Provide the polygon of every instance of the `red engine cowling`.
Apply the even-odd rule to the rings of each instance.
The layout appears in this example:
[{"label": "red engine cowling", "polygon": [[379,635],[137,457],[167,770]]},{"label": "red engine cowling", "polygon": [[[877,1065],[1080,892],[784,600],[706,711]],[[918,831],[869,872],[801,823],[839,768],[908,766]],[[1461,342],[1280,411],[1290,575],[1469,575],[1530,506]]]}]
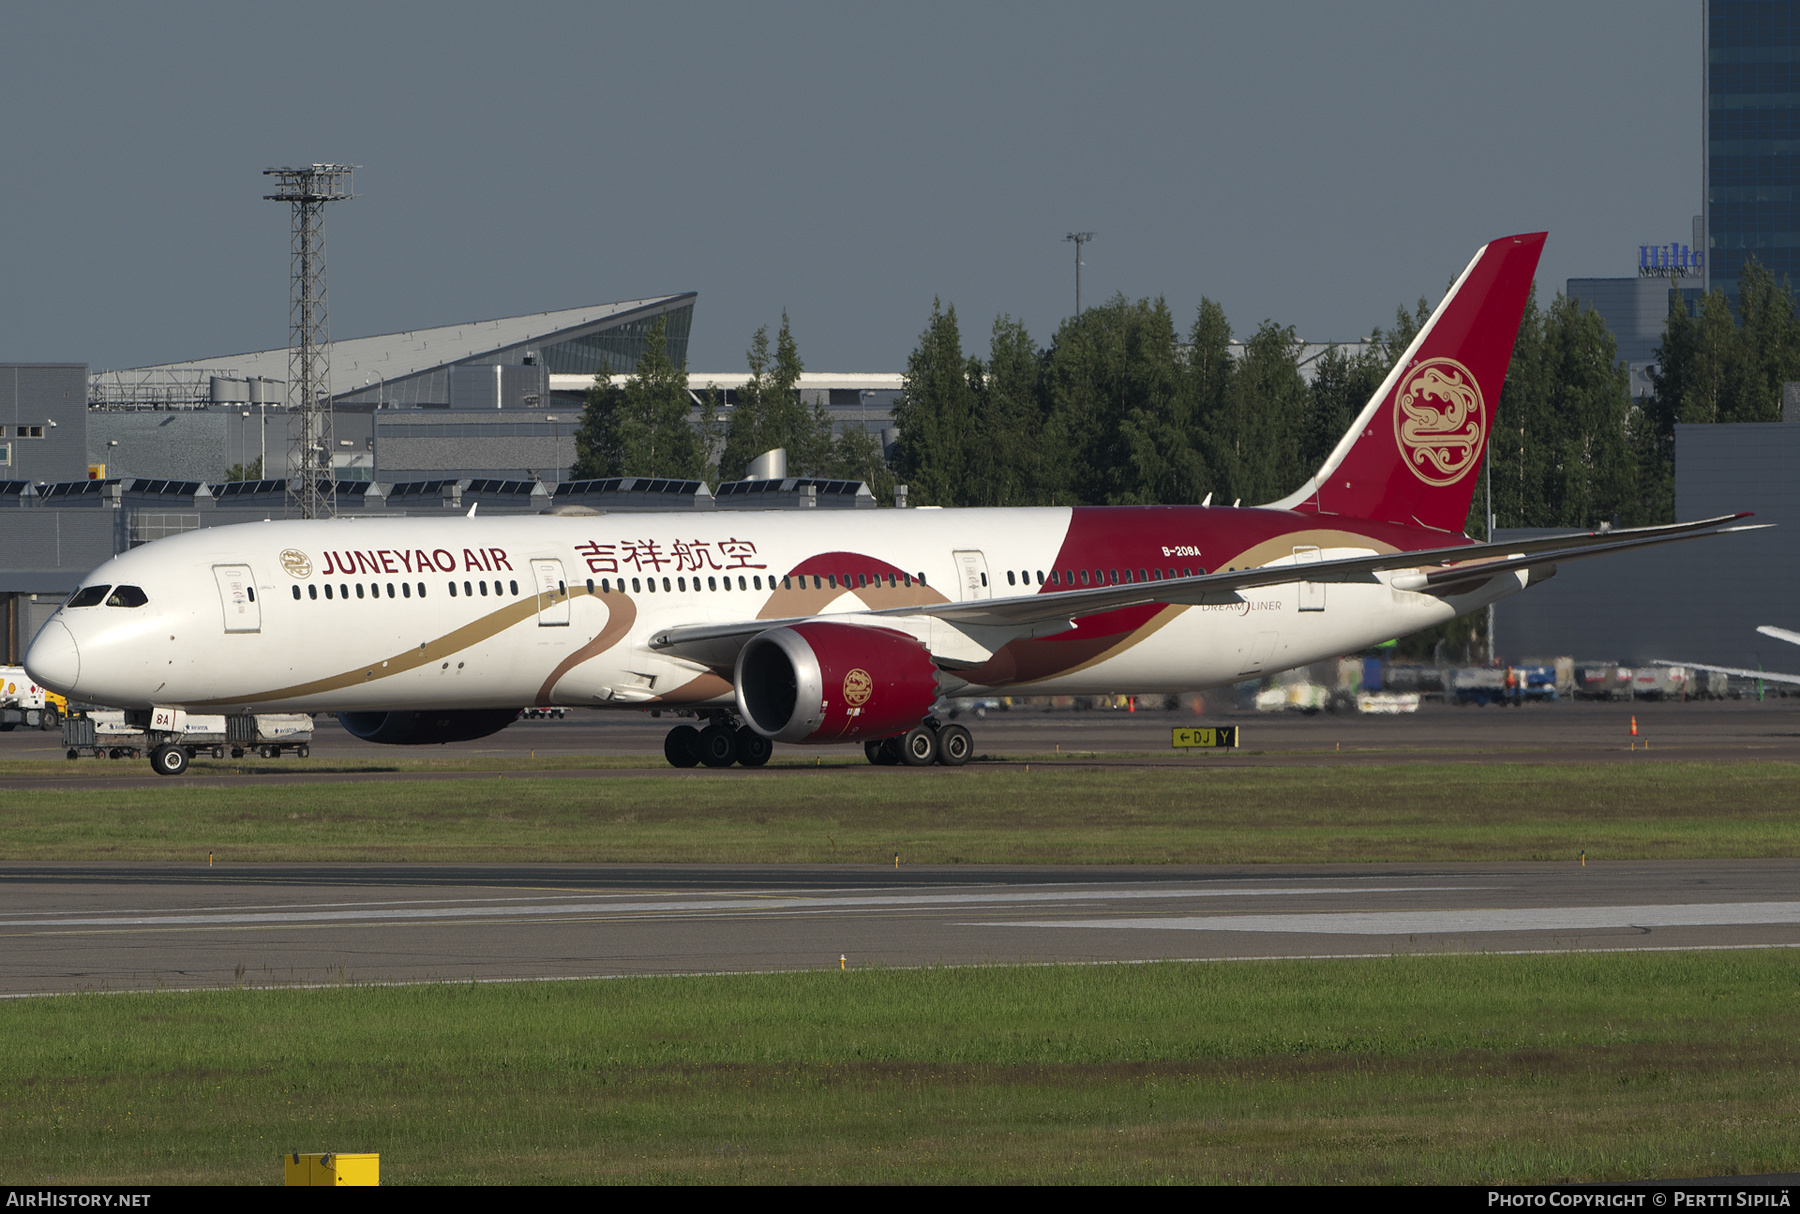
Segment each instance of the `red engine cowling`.
[{"label": "red engine cowling", "polygon": [[866,625],[809,622],[762,632],[745,645],[737,660],[735,679],[738,708],[753,730],[772,740],[793,743],[824,743],[858,741],[888,737],[918,725],[938,698],[938,672],[923,644],[903,632]]}]

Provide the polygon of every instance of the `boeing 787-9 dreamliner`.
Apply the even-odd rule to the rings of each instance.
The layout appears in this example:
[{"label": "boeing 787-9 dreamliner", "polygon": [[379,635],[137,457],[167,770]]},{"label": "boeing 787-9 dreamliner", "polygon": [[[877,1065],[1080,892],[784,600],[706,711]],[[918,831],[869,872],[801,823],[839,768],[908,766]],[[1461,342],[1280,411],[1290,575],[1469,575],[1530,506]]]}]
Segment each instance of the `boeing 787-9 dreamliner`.
[{"label": "boeing 787-9 dreamliner", "polygon": [[[32,678],[77,700],[143,711],[337,713],[350,733],[374,743],[421,744],[474,739],[503,729],[526,706],[681,710],[704,725],[677,724],[664,743],[671,764],[762,765],[774,744],[863,744],[872,763],[961,764],[972,754],[969,732],[932,716],[943,695],[1177,692],[1216,686],[1352,651],[1454,618],[1550,577],[1559,562],[1730,530],[1737,519],[1483,544],[1462,534],[1544,233],[1504,237],[1480,249],[1318,471],[1285,499],[1259,507],[1165,506],[733,512],[264,522],[187,532],[119,555],[94,571],[34,638],[25,662]],[[157,771],[178,774],[189,758],[171,733],[151,753]]]}]

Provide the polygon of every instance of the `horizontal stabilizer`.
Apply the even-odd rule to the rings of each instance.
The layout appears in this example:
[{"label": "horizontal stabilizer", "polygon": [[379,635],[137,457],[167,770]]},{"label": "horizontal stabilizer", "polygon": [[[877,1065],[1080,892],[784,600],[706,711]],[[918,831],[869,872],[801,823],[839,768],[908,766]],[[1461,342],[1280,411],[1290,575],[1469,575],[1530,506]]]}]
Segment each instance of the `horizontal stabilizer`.
[{"label": "horizontal stabilizer", "polygon": [[1800,684],[1800,675],[1710,665],[1691,662],[1657,659],[1651,661],[1651,665],[1666,667],[1680,667],[1686,669],[1713,672],[1770,682],[1793,684]]}]

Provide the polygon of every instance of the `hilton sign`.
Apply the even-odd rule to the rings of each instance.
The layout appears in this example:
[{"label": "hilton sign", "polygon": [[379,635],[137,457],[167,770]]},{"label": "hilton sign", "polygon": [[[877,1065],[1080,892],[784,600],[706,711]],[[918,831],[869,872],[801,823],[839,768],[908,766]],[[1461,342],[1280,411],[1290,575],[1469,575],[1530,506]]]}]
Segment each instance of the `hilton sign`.
[{"label": "hilton sign", "polygon": [[1665,245],[1639,245],[1639,278],[1698,278],[1703,276],[1705,265],[1705,251],[1695,251],[1686,245],[1676,243]]}]

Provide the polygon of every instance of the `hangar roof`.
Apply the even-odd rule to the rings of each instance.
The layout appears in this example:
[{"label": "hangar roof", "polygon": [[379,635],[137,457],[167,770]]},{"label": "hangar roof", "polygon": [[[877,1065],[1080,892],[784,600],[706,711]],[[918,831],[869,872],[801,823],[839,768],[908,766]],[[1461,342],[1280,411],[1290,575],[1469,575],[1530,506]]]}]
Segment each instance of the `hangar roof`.
[{"label": "hangar roof", "polygon": [[[329,345],[334,384],[360,383],[365,376],[394,379],[456,362],[491,355],[507,348],[564,341],[590,328],[609,328],[632,312],[662,312],[693,301],[697,293],[686,293],[334,341]],[[285,381],[288,375],[289,348],[285,347],[135,368],[136,372],[167,372],[188,371]],[[99,373],[103,375],[130,375],[129,371]]]}]

